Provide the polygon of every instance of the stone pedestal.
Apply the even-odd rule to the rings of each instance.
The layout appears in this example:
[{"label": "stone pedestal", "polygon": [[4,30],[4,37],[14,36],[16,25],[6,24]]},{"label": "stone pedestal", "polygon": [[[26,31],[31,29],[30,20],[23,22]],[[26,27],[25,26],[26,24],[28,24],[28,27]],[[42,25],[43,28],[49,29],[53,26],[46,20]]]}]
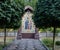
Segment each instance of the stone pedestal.
[{"label": "stone pedestal", "polygon": [[35,39],[39,39],[39,34],[37,32],[35,35]]},{"label": "stone pedestal", "polygon": [[39,39],[39,35],[38,28],[35,28],[35,39]]},{"label": "stone pedestal", "polygon": [[21,29],[19,29],[17,35],[17,39],[21,39],[22,38]]},{"label": "stone pedestal", "polygon": [[23,39],[21,38],[26,39],[39,39],[39,35],[38,30],[36,27],[35,33],[21,33],[21,32],[20,28],[17,35],[17,39]]}]

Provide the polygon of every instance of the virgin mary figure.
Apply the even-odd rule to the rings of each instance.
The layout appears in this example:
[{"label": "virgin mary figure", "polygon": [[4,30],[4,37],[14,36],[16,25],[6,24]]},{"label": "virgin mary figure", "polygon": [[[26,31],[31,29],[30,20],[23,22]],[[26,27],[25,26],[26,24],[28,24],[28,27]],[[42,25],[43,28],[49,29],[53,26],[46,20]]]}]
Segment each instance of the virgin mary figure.
[{"label": "virgin mary figure", "polygon": [[27,19],[25,22],[25,29],[28,29],[29,27],[29,21]]}]

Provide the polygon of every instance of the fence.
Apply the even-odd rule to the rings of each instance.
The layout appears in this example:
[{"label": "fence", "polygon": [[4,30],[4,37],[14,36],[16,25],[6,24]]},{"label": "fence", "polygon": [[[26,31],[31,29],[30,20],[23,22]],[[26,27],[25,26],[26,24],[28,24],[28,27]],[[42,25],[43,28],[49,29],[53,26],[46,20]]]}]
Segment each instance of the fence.
[{"label": "fence", "polygon": [[[44,37],[49,36],[47,37],[53,36],[53,33],[39,33],[39,37]],[[15,32],[7,32],[6,35],[9,36],[17,36],[17,32],[13,33]],[[0,32],[0,36],[4,36],[4,32]],[[60,33],[56,34],[59,36],[60,36]]]},{"label": "fence", "polygon": [[[8,32],[7,31],[6,36],[17,36],[17,32],[13,33],[15,32]],[[0,36],[4,36],[4,32],[0,32]]]},{"label": "fence", "polygon": [[[53,35],[53,33],[39,33],[39,37],[52,37]],[[56,35],[60,37],[60,33],[56,33],[58,34]]]}]

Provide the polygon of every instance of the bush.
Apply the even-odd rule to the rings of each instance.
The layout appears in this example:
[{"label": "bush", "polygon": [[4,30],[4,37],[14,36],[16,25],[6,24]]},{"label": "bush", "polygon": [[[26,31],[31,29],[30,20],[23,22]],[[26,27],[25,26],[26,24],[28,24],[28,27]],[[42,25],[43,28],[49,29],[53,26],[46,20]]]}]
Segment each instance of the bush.
[{"label": "bush", "polygon": [[49,38],[45,39],[42,40],[45,45],[49,47],[52,47],[53,41],[52,39],[47,39]]},{"label": "bush", "polygon": [[60,41],[56,41],[55,43],[56,45],[60,45]]},{"label": "bush", "polygon": [[3,45],[0,45],[0,50],[2,50],[3,49]]},{"label": "bush", "polygon": [[0,50],[1,50],[5,47],[7,46],[7,44],[4,46],[3,44],[0,44]]}]

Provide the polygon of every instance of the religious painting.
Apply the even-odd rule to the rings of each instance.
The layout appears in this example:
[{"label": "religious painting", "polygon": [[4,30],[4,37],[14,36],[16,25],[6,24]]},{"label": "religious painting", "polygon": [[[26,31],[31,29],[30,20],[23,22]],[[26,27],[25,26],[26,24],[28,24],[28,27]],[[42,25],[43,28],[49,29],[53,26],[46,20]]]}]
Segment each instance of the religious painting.
[{"label": "religious painting", "polygon": [[32,22],[28,20],[28,17],[27,20],[25,22],[25,29],[32,29]]},{"label": "religious painting", "polygon": [[25,29],[28,29],[29,25],[29,21],[27,19],[25,22]]}]

